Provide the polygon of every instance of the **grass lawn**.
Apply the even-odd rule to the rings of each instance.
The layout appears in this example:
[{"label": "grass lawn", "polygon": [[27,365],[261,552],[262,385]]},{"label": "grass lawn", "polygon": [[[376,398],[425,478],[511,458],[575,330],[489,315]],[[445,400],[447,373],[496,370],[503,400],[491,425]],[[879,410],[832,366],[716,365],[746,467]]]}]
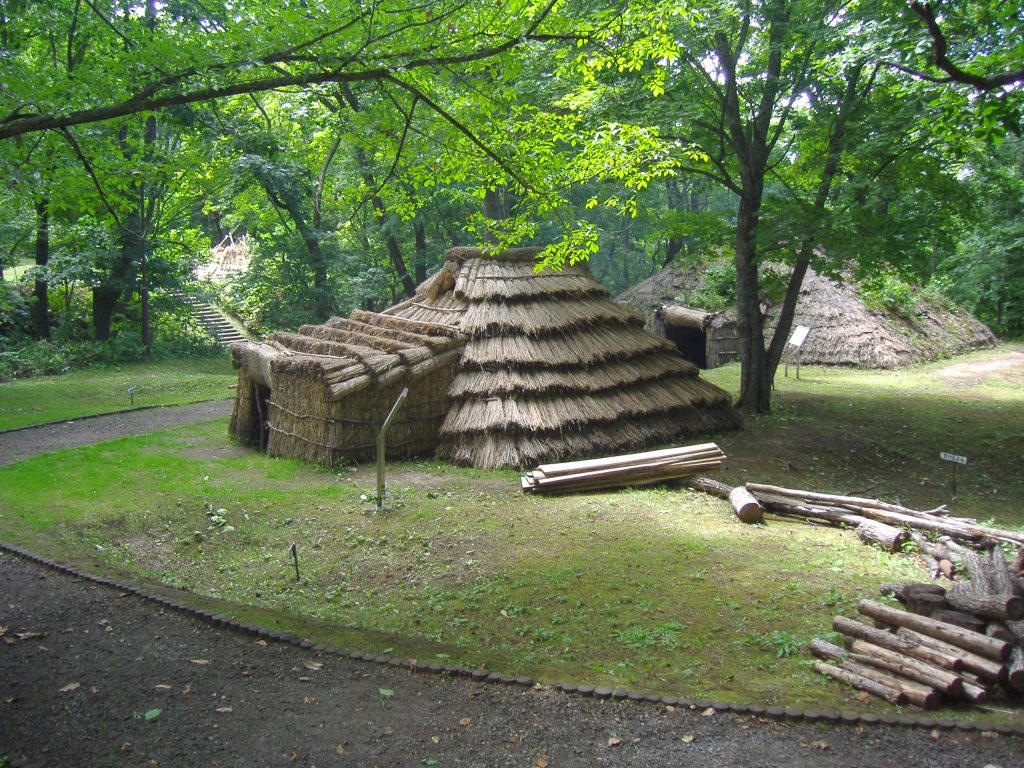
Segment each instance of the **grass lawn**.
[{"label": "grass lawn", "polygon": [[[552,682],[583,682],[705,698],[826,708],[892,710],[816,675],[800,646],[812,637],[826,635],[834,614],[854,615],[857,598],[876,595],[880,582],[928,578],[914,555],[890,555],[858,543],[853,533],[770,516],[762,526],[742,525],[725,502],[683,488],[661,487],[545,498],[520,494],[517,472],[480,472],[434,462],[392,464],[387,477],[394,508],[380,515],[366,510],[376,480],[373,467],[320,468],[254,454],[229,442],[224,419],[57,453],[0,468],[0,538],[85,567],[189,592],[197,603],[329,643],[428,661],[442,659]],[[1021,389],[1024,367],[999,368],[1024,348],[1007,347],[954,361],[893,373],[802,369],[800,380],[779,378],[775,414],[751,420],[744,431],[714,436],[730,458],[720,476],[727,481],[755,480],[828,491],[854,491],[923,506],[949,501],[948,468],[937,460],[942,449],[968,455],[954,511],[1020,527],[1024,417]],[[1015,720],[1020,708],[1001,701],[982,714]],[[735,390],[738,370],[709,371],[707,376]],[[297,546],[301,579],[297,582],[289,551]],[[943,713],[971,717],[978,709]]]},{"label": "grass lawn", "polygon": [[[0,431],[137,407],[174,405],[232,397],[229,387],[238,380],[227,356],[215,358],[202,357],[94,368],[55,376],[37,377],[9,382],[0,383]],[[136,388],[130,396],[128,389]]]}]

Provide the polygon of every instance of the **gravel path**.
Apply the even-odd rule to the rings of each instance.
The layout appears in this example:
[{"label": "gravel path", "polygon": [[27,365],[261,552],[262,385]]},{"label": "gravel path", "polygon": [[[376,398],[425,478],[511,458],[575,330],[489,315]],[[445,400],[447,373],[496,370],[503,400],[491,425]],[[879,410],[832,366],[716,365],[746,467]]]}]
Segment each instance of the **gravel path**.
[{"label": "gravel path", "polygon": [[[1024,738],[942,724],[936,727],[771,719],[662,702],[594,699],[547,688],[502,685],[397,668],[257,636],[164,606],[119,587],[100,584],[0,553],[0,766],[125,766],[155,768],[174,766],[515,766],[547,768],[570,766],[705,766],[810,768],[880,766],[898,759],[901,768],[1011,768],[1024,765]],[[230,401],[122,413],[0,434],[0,464],[40,452],[226,415]]]},{"label": "gravel path", "polygon": [[38,454],[69,447],[81,446],[129,435],[133,435],[173,426],[230,415],[233,400],[218,400],[186,405],[149,408],[106,414],[22,429],[0,432],[0,465],[12,463]]},{"label": "gravel path", "polygon": [[1024,742],[1018,737],[955,730],[779,721],[649,702],[598,700],[547,689],[508,686],[416,672],[348,658],[219,627],[123,591],[50,570],[9,555],[0,555],[0,581],[4,586],[0,615],[4,644],[0,646],[0,756],[12,766],[377,766],[730,766],[736,768],[760,766],[882,766],[898,758],[902,768],[1020,766],[1024,760]]}]

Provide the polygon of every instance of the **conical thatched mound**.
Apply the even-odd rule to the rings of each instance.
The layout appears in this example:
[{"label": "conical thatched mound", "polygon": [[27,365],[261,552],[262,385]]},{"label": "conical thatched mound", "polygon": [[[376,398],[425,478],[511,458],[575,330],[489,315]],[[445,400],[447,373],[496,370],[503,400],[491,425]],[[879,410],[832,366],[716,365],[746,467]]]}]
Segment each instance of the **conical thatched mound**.
[{"label": "conical thatched mound", "polygon": [[265,445],[269,453],[331,463],[340,458],[358,460],[372,457],[377,429],[403,387],[409,386],[409,396],[387,434],[389,455],[423,455],[436,451],[453,461],[483,468],[513,467],[643,447],[740,425],[726,392],[698,378],[696,367],[679,358],[670,342],[644,331],[641,316],[615,302],[582,264],[557,272],[535,273],[533,263],[540,249],[516,249],[489,256],[476,249],[450,249],[441,270],[420,286],[415,297],[378,314],[358,311],[317,326],[304,326],[296,333],[279,333],[263,344],[242,343],[232,348],[240,382],[231,431],[250,443]]},{"label": "conical thatched mound", "polygon": [[[912,312],[870,311],[861,298],[856,283],[851,280],[837,281],[808,269],[795,310],[793,324],[807,326],[811,330],[800,351],[802,363],[888,369],[950,356],[993,344],[996,339],[988,328],[965,310],[940,297],[934,298],[917,295]],[[673,315],[693,314],[693,308],[677,311],[680,297],[700,295],[708,283],[706,268],[672,265],[618,296],[619,301],[641,312],[651,321],[654,331],[672,336]],[[766,307],[766,335],[769,342],[781,307],[769,303]],[[719,323],[734,321],[734,312],[717,313]],[[708,361],[712,358],[716,341],[708,334]],[[724,359],[732,359],[734,355],[726,354]]]},{"label": "conical thatched mound", "polygon": [[613,301],[584,265],[568,266],[564,271],[536,273],[533,268],[539,249],[515,249],[491,258],[467,248],[450,255],[463,261],[453,294],[469,304],[461,328],[468,338],[448,394],[453,402],[441,430],[440,454],[454,461],[481,467],[520,467],[539,462],[627,450],[739,425],[726,392],[700,379],[694,366],[679,358],[671,344],[643,330],[643,319],[637,314]]}]

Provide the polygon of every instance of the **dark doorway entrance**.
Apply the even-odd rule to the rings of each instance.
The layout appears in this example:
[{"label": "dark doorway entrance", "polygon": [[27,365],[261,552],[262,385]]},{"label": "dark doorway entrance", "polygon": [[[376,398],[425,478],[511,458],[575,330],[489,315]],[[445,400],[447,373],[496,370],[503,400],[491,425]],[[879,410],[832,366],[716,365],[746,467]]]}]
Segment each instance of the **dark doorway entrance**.
[{"label": "dark doorway entrance", "polygon": [[678,326],[667,326],[665,332],[668,339],[673,342],[683,358],[693,363],[702,369],[707,369],[707,344],[705,331],[696,327]]}]

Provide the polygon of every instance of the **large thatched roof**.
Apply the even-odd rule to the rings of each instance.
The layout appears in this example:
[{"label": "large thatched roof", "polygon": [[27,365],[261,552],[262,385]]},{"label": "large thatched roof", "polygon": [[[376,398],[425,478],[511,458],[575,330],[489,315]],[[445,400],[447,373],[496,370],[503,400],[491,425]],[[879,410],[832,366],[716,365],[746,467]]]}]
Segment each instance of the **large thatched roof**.
[{"label": "large thatched roof", "polygon": [[537,249],[515,249],[490,258],[468,248],[451,255],[463,261],[453,296],[468,303],[461,330],[469,337],[448,393],[453,402],[441,430],[441,454],[455,461],[480,466],[521,466],[554,459],[624,450],[738,425],[738,419],[725,392],[698,377],[697,368],[678,357],[670,343],[643,330],[643,317],[613,301],[584,265],[567,266],[563,272],[534,272]]},{"label": "large thatched roof", "polygon": [[[995,338],[989,329],[965,310],[944,299],[918,295],[912,312],[870,311],[860,296],[856,283],[851,280],[837,281],[808,269],[794,315],[794,326],[803,325],[812,329],[801,349],[801,362],[812,364],[843,365],[889,369],[954,355],[995,343]],[[699,294],[705,286],[706,274],[702,268],[671,266],[620,295],[618,300],[652,318],[659,307],[671,307],[679,296]],[[767,312],[767,336],[770,341],[780,306],[769,303],[764,306]],[[672,313],[662,310],[660,317],[671,319]]]},{"label": "large thatched roof", "polygon": [[[314,398],[316,385],[341,409],[356,394],[368,389],[382,401],[364,413],[367,422],[384,418],[373,411],[391,400],[381,387],[409,385],[414,408],[419,378],[430,374],[429,408],[417,416],[419,428],[444,409],[435,439],[439,454],[456,462],[481,467],[522,467],[533,463],[632,449],[739,425],[726,392],[699,378],[696,367],[679,358],[670,342],[644,331],[642,316],[613,301],[584,265],[569,266],[563,272],[534,272],[537,249],[515,249],[488,256],[474,248],[451,249],[441,270],[418,288],[416,296],[378,314],[355,311],[349,319],[335,318],[320,326],[304,326],[296,333],[277,333],[264,345],[239,345],[235,351],[236,366],[268,371],[265,386],[281,388],[273,373],[302,369],[312,386],[303,399]],[[301,435],[301,426],[318,418],[339,421],[338,413],[322,414],[326,406],[289,406],[293,422],[281,430],[309,445],[336,439]],[[324,445],[323,455],[348,455],[344,445]],[[435,389],[444,382],[443,398]],[[423,439],[410,440],[422,449]]]}]

